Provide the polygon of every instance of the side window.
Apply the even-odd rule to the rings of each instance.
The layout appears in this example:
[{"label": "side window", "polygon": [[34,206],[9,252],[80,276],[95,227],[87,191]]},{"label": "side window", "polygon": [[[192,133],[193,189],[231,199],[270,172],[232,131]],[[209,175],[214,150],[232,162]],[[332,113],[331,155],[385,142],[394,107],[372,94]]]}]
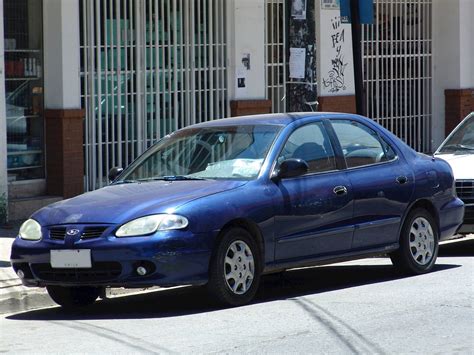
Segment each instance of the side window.
[{"label": "side window", "polygon": [[374,164],[381,162],[393,160],[396,156],[395,152],[386,142],[382,141],[376,132],[362,124],[353,121],[345,120],[335,120],[331,122],[341,145],[348,168]]},{"label": "side window", "polygon": [[284,160],[292,158],[305,160],[309,166],[309,173],[321,172],[335,170],[336,166],[334,154],[331,144],[330,139],[327,134],[323,125],[320,121],[316,123],[306,125],[295,130],[288,139],[278,159],[278,164]]}]

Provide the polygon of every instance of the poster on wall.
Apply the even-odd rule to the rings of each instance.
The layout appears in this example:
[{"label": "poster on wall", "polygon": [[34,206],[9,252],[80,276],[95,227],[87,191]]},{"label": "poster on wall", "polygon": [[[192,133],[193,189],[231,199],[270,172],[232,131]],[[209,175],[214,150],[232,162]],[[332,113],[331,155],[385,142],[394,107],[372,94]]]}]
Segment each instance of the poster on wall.
[{"label": "poster on wall", "polygon": [[329,10],[322,10],[321,21],[321,28],[330,29],[321,35],[321,52],[325,54],[321,56],[320,73],[320,91],[322,96],[351,95],[355,94],[354,73],[352,62],[352,38],[350,25],[342,24],[340,13]]},{"label": "poster on wall", "polygon": [[290,78],[295,79],[305,79],[305,70],[306,52],[306,48],[290,48],[290,57],[289,64]]},{"label": "poster on wall", "polygon": [[291,13],[292,18],[294,19],[301,20],[305,20],[306,18],[306,1],[308,0],[292,0]]}]

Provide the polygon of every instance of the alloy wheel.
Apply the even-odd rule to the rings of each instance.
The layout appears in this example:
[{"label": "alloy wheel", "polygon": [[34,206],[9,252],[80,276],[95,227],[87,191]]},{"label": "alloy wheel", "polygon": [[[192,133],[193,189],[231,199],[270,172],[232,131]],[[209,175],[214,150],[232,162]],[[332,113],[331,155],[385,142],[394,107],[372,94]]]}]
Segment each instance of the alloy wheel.
[{"label": "alloy wheel", "polygon": [[427,265],[431,260],[433,258],[435,246],[435,239],[432,227],[427,219],[421,217],[417,217],[413,222],[410,229],[409,240],[409,246],[412,258],[417,264],[422,265]]},{"label": "alloy wheel", "polygon": [[228,288],[235,294],[241,295],[246,293],[251,286],[254,278],[255,268],[255,261],[250,247],[243,240],[235,240],[228,248],[225,255],[224,266],[224,275]]}]

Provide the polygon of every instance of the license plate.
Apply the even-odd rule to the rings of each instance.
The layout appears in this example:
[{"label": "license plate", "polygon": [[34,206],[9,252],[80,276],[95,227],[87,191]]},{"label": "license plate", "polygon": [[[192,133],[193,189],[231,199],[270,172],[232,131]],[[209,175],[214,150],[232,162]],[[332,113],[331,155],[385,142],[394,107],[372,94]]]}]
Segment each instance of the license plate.
[{"label": "license plate", "polygon": [[91,249],[77,249],[75,250],[51,250],[50,259],[52,269],[53,268],[92,268],[91,259]]}]

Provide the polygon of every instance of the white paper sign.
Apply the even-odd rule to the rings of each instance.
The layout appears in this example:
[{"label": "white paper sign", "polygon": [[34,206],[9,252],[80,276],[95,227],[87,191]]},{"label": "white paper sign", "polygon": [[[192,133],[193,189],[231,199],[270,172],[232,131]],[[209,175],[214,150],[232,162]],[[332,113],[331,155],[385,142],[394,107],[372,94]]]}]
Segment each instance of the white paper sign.
[{"label": "white paper sign", "polygon": [[305,79],[305,70],[306,52],[306,48],[290,48],[290,58],[289,62],[290,78],[299,79]]},{"label": "white paper sign", "polygon": [[320,66],[319,95],[324,96],[351,95],[355,93],[354,76],[352,61],[352,45],[351,24],[342,24],[339,12],[332,10],[321,10],[321,18],[320,23],[321,29],[325,29],[321,34],[319,52],[325,54],[321,56]]}]

